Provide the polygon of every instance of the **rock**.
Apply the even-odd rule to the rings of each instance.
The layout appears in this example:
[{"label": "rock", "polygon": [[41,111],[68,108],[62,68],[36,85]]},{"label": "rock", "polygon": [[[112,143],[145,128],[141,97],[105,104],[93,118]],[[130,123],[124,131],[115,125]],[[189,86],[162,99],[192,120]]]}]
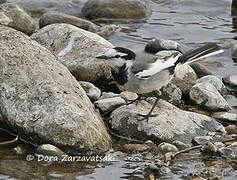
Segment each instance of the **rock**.
[{"label": "rock", "polygon": [[196,145],[203,145],[207,143],[212,140],[212,137],[210,136],[196,136],[195,138],[194,136],[193,143]]},{"label": "rock", "polygon": [[35,15],[36,16],[41,16],[43,13],[48,12],[56,11],[71,15],[80,16],[81,9],[86,0],[39,0],[7,0],[7,2],[15,3],[22,7],[28,12]]},{"label": "rock", "polygon": [[218,150],[218,151],[221,155],[223,157],[229,159],[236,160],[237,158],[237,149],[235,148],[225,147],[223,147]]},{"label": "rock", "polygon": [[97,102],[94,102],[96,108],[98,108],[102,113],[107,112],[109,112],[121,106],[122,105],[126,104],[126,102],[124,101],[125,100],[119,97],[113,97],[115,98],[111,98],[95,101]]},{"label": "rock", "polygon": [[118,95],[125,100],[127,102],[128,102],[137,98],[138,96],[136,93],[125,91],[122,92]]},{"label": "rock", "polygon": [[104,25],[101,27],[99,29],[96,33],[104,38],[106,38],[110,36],[111,35],[116,32],[116,29],[117,31],[120,27],[117,25],[112,24],[108,25]]},{"label": "rock", "polygon": [[148,113],[152,105],[145,101],[138,101],[137,106],[135,103],[130,105],[122,106],[113,111],[111,115],[111,128],[117,132],[118,134],[126,137],[130,137],[134,139],[144,140],[151,139],[155,142],[166,142],[170,143],[176,140],[180,141],[184,143],[191,143],[191,141],[195,136],[204,135],[210,131],[215,131],[221,127],[223,128],[223,126],[212,118],[207,116],[191,112],[183,111],[167,102],[161,99],[160,99],[157,105],[154,110],[154,114],[158,113],[158,115],[154,117],[150,117],[148,122],[144,121],[138,121],[141,117],[138,115],[139,113],[144,114]]},{"label": "rock", "polygon": [[203,65],[197,62],[193,62],[195,63],[191,63],[190,65],[195,72],[199,78],[209,75],[212,75],[211,71],[210,71]]},{"label": "rock", "polygon": [[225,129],[228,135],[229,134],[237,134],[237,127],[234,125],[228,125]]},{"label": "rock", "polygon": [[183,93],[187,96],[192,86],[196,83],[197,77],[197,76],[193,69],[188,65],[181,65],[183,66],[179,66],[175,73],[174,77],[171,82],[171,83],[175,84],[178,88],[180,88]]},{"label": "rock", "polygon": [[225,77],[222,79],[224,83],[228,85],[233,88],[234,88],[235,91],[237,91],[237,75],[232,75]]},{"label": "rock", "polygon": [[102,94],[99,99],[100,100],[111,98],[118,97],[120,97],[120,94],[118,94],[111,92],[102,92]]},{"label": "rock", "polygon": [[220,94],[227,94],[227,90],[225,86],[220,79],[212,75],[208,75],[208,76],[203,77],[197,80],[196,83],[196,84],[198,83],[202,83],[206,82],[204,83],[209,83],[215,87],[216,89],[217,90],[218,90]]},{"label": "rock", "polygon": [[51,144],[56,146],[68,153],[99,153],[107,151],[111,145],[111,140],[102,119],[93,106],[82,87],[71,74],[66,67],[59,63],[53,54],[45,48],[24,34],[8,27],[4,26],[0,26],[0,95],[0,102],[1,116],[5,118],[0,119],[2,126],[8,128],[9,130],[14,129],[22,139],[37,144]]},{"label": "rock", "polygon": [[169,84],[161,89],[162,94],[161,98],[165,100],[174,105],[178,107],[180,107],[182,103],[182,91],[175,85],[171,83],[169,83]]},{"label": "rock", "polygon": [[157,56],[157,59],[164,59],[165,57],[173,55],[175,53],[181,53],[179,51],[173,50],[162,50],[158,52],[154,55]]},{"label": "rock", "polygon": [[123,150],[125,150],[125,152],[143,152],[149,150],[150,148],[148,145],[144,144],[127,144],[123,145]]},{"label": "rock", "polygon": [[2,16],[1,21],[0,19],[1,24],[6,25],[13,28],[18,30],[28,35],[30,35],[35,32],[36,28],[36,24],[33,18],[30,17],[22,8],[15,4],[11,3],[5,3],[0,5],[0,12]]},{"label": "rock", "polygon": [[49,12],[42,15],[39,21],[39,25],[41,29],[42,28],[48,25],[58,23],[63,23],[70,24],[82,29],[92,32],[96,32],[98,28],[100,27],[95,24],[87,20],[73,16],[65,14],[58,12]]},{"label": "rock", "polygon": [[95,86],[91,83],[83,81],[79,81],[80,84],[86,93],[86,94],[92,102],[97,101],[99,98],[101,94],[101,93],[100,89]]},{"label": "rock", "polygon": [[64,155],[65,157],[66,153],[62,151],[62,150],[55,146],[50,144],[43,144],[39,146],[36,151],[37,151],[37,154],[45,156],[56,156],[60,158],[63,158]]},{"label": "rock", "polygon": [[0,0],[0,4],[6,3],[8,1],[6,0]]},{"label": "rock", "polygon": [[225,144],[221,142],[214,142],[214,144],[217,149],[217,150],[223,147],[225,147]]},{"label": "rock", "polygon": [[155,54],[156,53],[163,50],[174,50],[178,51],[182,53],[184,53],[188,51],[188,48],[182,44],[177,43],[177,42],[172,40],[156,39],[152,39],[152,41],[148,42],[145,48],[145,51],[151,53]]},{"label": "rock", "polygon": [[176,141],[178,140],[172,142],[172,144],[176,146],[176,147],[181,150],[184,149],[189,148],[192,146],[190,144],[186,144],[180,141]]},{"label": "rock", "polygon": [[201,149],[202,152],[209,153],[216,153],[217,152],[217,148],[212,142],[208,142],[204,144],[203,145]]},{"label": "rock", "polygon": [[236,113],[222,112],[216,112],[212,114],[212,117],[225,122],[225,121],[229,121],[237,123],[237,115]]},{"label": "rock", "polygon": [[167,143],[162,143],[158,145],[158,148],[159,152],[162,152],[160,153],[165,154],[169,152],[177,152],[178,150],[178,149],[175,145]]},{"label": "rock", "polygon": [[237,148],[237,142],[235,142],[227,146],[228,147],[233,148],[231,147],[236,148]]},{"label": "rock", "polygon": [[196,104],[208,110],[215,111],[227,111],[231,109],[226,101],[220,94],[213,85],[209,84],[211,83],[202,82],[195,85],[190,89],[190,91],[189,95],[191,100]]},{"label": "rock", "polygon": [[62,63],[63,63],[76,78],[77,80],[82,81],[92,82],[99,87],[103,85],[107,86],[107,82],[112,79],[111,70],[109,65],[106,60],[102,59],[97,59],[96,56],[101,53],[107,52],[109,48],[113,47],[112,44],[96,34],[89,32],[68,24],[53,24],[45,27],[39,30],[32,38],[50,50],[58,59]]},{"label": "rock", "polygon": [[109,0],[111,1],[103,0],[88,0],[85,4],[82,10],[83,15],[88,19],[96,19],[100,18],[111,19],[141,19],[146,17],[150,15],[151,13],[150,9],[147,6],[143,1],[137,0]]}]

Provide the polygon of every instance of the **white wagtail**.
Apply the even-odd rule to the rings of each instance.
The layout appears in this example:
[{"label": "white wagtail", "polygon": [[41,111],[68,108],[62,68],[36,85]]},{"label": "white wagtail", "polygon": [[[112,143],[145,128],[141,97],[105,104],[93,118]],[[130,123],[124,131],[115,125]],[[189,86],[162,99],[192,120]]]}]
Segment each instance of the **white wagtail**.
[{"label": "white wagtail", "polygon": [[[182,55],[182,54],[177,52],[169,56],[162,59],[157,59],[156,55],[143,53],[139,55],[128,49],[120,47],[115,47],[111,49],[102,55],[97,56],[97,58],[109,59],[113,59],[110,64],[111,66],[111,72],[115,80],[120,87],[125,90],[136,93],[139,95],[137,99],[140,99],[141,95],[152,93],[156,96],[156,100],[150,111],[146,115],[138,114],[143,117],[141,120],[147,120],[148,122],[149,117],[157,115],[157,114],[152,115],[152,112],[156,105],[160,97],[157,92],[163,87],[167,85],[171,80],[178,66],[188,63],[188,64],[201,59],[207,57],[218,54],[224,52],[219,46],[214,43],[209,43],[201,47],[190,51],[189,51]],[[117,62],[118,59],[119,59],[124,61]]]}]

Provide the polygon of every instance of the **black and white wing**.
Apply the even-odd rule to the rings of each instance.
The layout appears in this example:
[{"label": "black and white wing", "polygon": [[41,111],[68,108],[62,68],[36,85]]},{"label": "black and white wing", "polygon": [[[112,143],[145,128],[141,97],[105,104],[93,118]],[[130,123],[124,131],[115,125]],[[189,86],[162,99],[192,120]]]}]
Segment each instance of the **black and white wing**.
[{"label": "black and white wing", "polygon": [[156,74],[171,67],[175,67],[177,61],[181,54],[179,53],[175,53],[170,56],[168,56],[163,59],[157,59],[155,62],[151,63],[145,63],[142,61],[136,61],[135,64],[134,62],[130,68],[131,73],[132,73],[139,79],[147,79]]}]

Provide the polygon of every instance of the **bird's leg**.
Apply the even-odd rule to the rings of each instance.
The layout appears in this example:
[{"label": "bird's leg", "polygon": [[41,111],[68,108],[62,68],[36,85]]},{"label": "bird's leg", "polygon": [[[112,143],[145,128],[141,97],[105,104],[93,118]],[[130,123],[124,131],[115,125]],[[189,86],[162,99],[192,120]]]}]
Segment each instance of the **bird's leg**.
[{"label": "bird's leg", "polygon": [[154,92],[156,97],[156,100],[148,114],[144,115],[145,114],[139,114],[137,115],[144,117],[138,120],[139,121],[147,120],[148,123],[149,116],[150,117],[154,117],[158,115],[159,114],[152,114],[152,113],[160,98],[160,92]]},{"label": "bird's leg", "polygon": [[[136,99],[132,100],[128,100],[128,104],[127,102],[126,105],[129,105],[139,100],[143,100],[142,95],[140,94],[138,94],[138,97]],[[137,104],[136,103],[136,105],[137,105]]]}]

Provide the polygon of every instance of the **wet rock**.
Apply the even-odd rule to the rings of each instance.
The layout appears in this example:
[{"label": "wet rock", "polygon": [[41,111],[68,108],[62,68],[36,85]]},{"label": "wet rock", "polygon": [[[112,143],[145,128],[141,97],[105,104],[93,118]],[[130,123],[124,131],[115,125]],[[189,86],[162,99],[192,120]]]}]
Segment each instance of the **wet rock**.
[{"label": "wet rock", "polygon": [[66,155],[66,153],[62,151],[62,150],[55,146],[50,144],[43,144],[39,146],[36,151],[37,151],[37,154],[45,156],[56,156],[60,158],[61,158]]},{"label": "wet rock", "polygon": [[177,152],[178,150],[178,149],[175,145],[167,143],[162,143],[158,145],[158,149],[160,153],[161,152],[163,154],[170,152]]},{"label": "wet rock", "polygon": [[98,108],[102,113],[107,112],[109,112],[121,106],[122,105],[126,104],[126,102],[124,101],[125,100],[119,97],[115,97],[113,98],[109,98],[101,100],[99,100],[95,102],[94,103],[96,108]]},{"label": "wet rock", "polygon": [[88,19],[96,19],[100,18],[113,19],[139,19],[144,18],[150,15],[150,10],[144,2],[139,0],[112,0],[108,1],[104,0],[88,0],[88,2],[83,6],[82,11],[83,15]]},{"label": "wet rock", "polygon": [[225,129],[228,135],[229,134],[237,134],[237,127],[234,125],[228,125]]},{"label": "wet rock", "polygon": [[35,24],[34,19],[29,16],[22,8],[15,4],[11,3],[5,3],[0,5],[0,12],[2,16],[0,22],[2,22],[3,25],[6,25],[13,28],[18,30],[28,35],[30,35],[35,32],[36,26],[36,22]]},{"label": "wet rock", "polygon": [[220,94],[226,94],[227,92],[227,90],[225,86],[220,79],[212,75],[208,75],[208,76],[203,77],[197,80],[196,83],[196,84],[199,83],[209,83],[213,85],[216,89],[217,90],[218,90]]},{"label": "wet rock", "polygon": [[203,65],[199,63],[195,62],[193,63],[190,64],[190,65],[195,72],[199,78],[209,75],[212,75],[211,71],[210,71]]},{"label": "wet rock", "polygon": [[117,25],[112,24],[108,25],[104,25],[101,27],[99,29],[96,33],[104,38],[106,38],[110,36],[111,35],[116,32],[116,29],[117,31],[120,27]]},{"label": "wet rock", "polygon": [[223,147],[218,150],[218,151],[221,155],[223,157],[229,159],[235,159],[236,161],[237,157],[237,149],[235,146],[234,148],[228,147]]},{"label": "wet rock", "polygon": [[157,39],[153,39],[152,41],[148,42],[148,43],[145,48],[145,51],[151,53],[155,54],[156,53],[163,50],[176,50],[182,53],[184,53],[188,51],[188,48],[182,44],[180,44],[175,41],[171,40]]},{"label": "wet rock", "polygon": [[83,81],[79,81],[80,84],[86,93],[86,94],[92,102],[97,101],[99,98],[101,94],[101,93],[100,89],[95,86],[91,83]]},{"label": "wet rock", "polygon": [[92,152],[97,153],[106,151],[110,148],[111,140],[102,119],[96,111],[85,92],[77,81],[71,74],[66,67],[59,63],[53,54],[45,48],[22,33],[5,26],[0,26],[0,95],[0,104],[1,114],[5,119],[0,119],[1,123],[10,129],[14,129],[22,139],[38,144],[45,144],[49,143],[58,147],[66,152],[77,153],[82,151],[88,153]]},{"label": "wet rock", "polygon": [[148,145],[144,144],[127,144],[123,145],[123,150],[125,150],[127,152],[143,152],[149,150],[150,148]]},{"label": "wet rock", "polygon": [[231,76],[224,77],[223,80],[224,83],[234,88],[235,91],[237,91],[237,75],[229,75]]},{"label": "wet rock", "polygon": [[99,87],[103,84],[103,85],[107,85],[107,82],[111,80],[112,76],[110,67],[106,60],[95,58],[98,54],[106,52],[109,48],[113,47],[112,44],[96,34],[89,32],[68,24],[53,24],[45,27],[41,29],[35,34],[33,38],[38,42],[48,48],[58,59],[62,63],[63,63],[76,78],[77,80],[82,81],[92,82]]},{"label": "wet rock", "polygon": [[100,27],[95,24],[87,20],[73,16],[65,14],[58,12],[49,12],[42,15],[39,21],[39,25],[41,29],[42,28],[48,25],[58,23],[63,23],[70,24],[82,29],[92,32],[96,32],[98,28]]},{"label": "wet rock", "polygon": [[178,140],[172,142],[172,144],[176,146],[179,150],[185,149],[191,147],[191,145],[189,144],[184,143],[180,141],[176,141]]},{"label": "wet rock", "polygon": [[117,132],[120,135],[133,138],[133,139],[146,140],[151,138],[154,142],[159,141],[172,142],[176,140],[186,143],[190,143],[192,139],[196,136],[205,134],[209,131],[213,132],[220,128],[224,129],[223,126],[210,117],[203,115],[191,112],[183,111],[167,102],[161,99],[159,101],[153,112],[155,115],[157,112],[157,116],[153,117],[150,117],[148,122],[144,121],[138,121],[141,117],[137,114],[147,114],[154,103],[154,98],[151,104],[145,101],[138,101],[137,106],[135,103],[130,105],[122,106],[113,111],[111,115],[111,128]]},{"label": "wet rock", "polygon": [[193,143],[196,145],[203,145],[207,143],[212,140],[212,137],[210,136],[196,136],[195,138],[194,136]]},{"label": "wet rock", "polygon": [[19,5],[25,9],[26,11],[36,15],[41,15],[46,12],[56,11],[71,15],[80,16],[81,9],[86,0],[39,0],[7,0],[7,2],[15,3]]},{"label": "wet rock", "polygon": [[209,83],[204,82],[194,85],[190,90],[190,91],[189,95],[191,100],[196,104],[208,110],[215,111],[227,111],[231,109],[226,101],[217,90],[214,86]]},{"label": "wet rock", "polygon": [[175,85],[171,83],[169,83],[169,84],[161,89],[162,95],[161,97],[165,100],[174,105],[178,107],[180,107],[182,102],[182,91]]},{"label": "wet rock", "polygon": [[177,86],[179,88],[180,88],[183,93],[187,96],[189,92],[192,87],[196,82],[197,78],[197,76],[193,69],[188,65],[183,65],[179,67],[175,73],[174,77],[171,82]]},{"label": "wet rock", "polygon": [[226,121],[236,122],[237,124],[237,115],[236,113],[222,112],[215,112],[217,113],[214,113],[213,112],[212,117],[225,122]]}]

